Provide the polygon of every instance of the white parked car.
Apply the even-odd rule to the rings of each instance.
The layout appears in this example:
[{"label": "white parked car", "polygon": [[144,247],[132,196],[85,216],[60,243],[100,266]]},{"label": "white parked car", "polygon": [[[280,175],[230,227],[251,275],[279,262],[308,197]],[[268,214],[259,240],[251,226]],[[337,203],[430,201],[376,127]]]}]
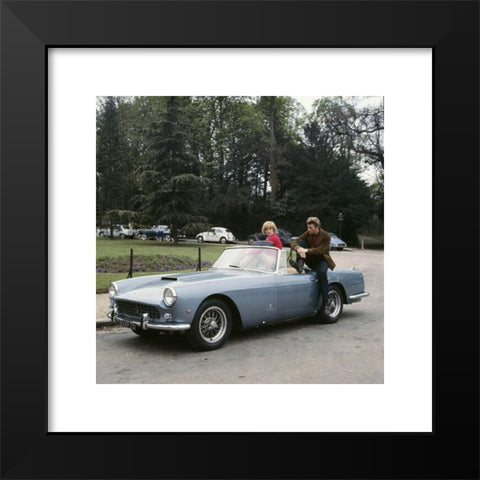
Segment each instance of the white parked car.
[{"label": "white parked car", "polygon": [[203,232],[196,235],[197,242],[218,242],[224,244],[230,242],[234,242],[238,239],[226,228],[222,227],[214,227],[207,231]]},{"label": "white parked car", "polygon": [[[127,238],[134,238],[136,234],[136,231],[128,226],[117,224],[113,226],[113,237],[122,239]],[[109,227],[105,228],[98,229],[98,237],[110,237],[111,232]]]}]

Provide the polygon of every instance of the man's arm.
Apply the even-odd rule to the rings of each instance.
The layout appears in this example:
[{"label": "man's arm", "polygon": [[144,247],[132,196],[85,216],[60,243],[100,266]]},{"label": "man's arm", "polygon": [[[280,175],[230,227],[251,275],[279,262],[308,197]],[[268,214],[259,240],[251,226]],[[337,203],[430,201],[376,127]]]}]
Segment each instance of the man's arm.
[{"label": "man's arm", "polygon": [[325,232],[322,236],[320,244],[317,247],[308,249],[308,254],[311,255],[316,256],[320,256],[324,254],[324,253],[328,253],[330,249],[330,245],[331,237],[329,233]]},{"label": "man's arm", "polygon": [[298,241],[303,239],[304,241],[308,233],[309,232],[306,232],[302,233],[302,234],[292,241],[291,245],[291,249],[296,252],[298,247],[299,249]]}]

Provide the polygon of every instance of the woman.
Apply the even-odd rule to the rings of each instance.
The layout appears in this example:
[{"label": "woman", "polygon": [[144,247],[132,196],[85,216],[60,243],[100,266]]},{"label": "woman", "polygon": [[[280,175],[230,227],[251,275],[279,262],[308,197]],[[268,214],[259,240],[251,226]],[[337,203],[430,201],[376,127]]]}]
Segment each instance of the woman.
[{"label": "woman", "polygon": [[266,235],[268,235],[267,236],[266,240],[269,241],[273,242],[273,246],[281,250],[282,248],[282,244],[277,234],[278,230],[274,222],[270,221],[268,221],[263,224],[262,229],[262,233]]}]

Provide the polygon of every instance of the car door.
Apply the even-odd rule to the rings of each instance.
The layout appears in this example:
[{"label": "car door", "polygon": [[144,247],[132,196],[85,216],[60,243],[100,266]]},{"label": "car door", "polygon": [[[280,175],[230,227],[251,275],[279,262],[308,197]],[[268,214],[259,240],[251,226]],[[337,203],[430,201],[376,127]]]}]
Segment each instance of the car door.
[{"label": "car door", "polygon": [[209,230],[205,232],[205,236],[204,241],[211,242],[213,241],[213,232],[211,228],[210,230]]},{"label": "car door", "polygon": [[227,235],[223,235],[223,231],[222,230],[217,228],[217,229],[214,230],[214,240],[212,241],[219,242],[221,237]]},{"label": "car door", "polygon": [[242,319],[243,328],[250,328],[267,324],[275,323],[279,320],[278,303],[278,290],[275,278],[276,274],[261,273],[257,272],[238,280],[233,291],[225,291],[225,294],[231,298],[237,307]]},{"label": "car door", "polygon": [[302,274],[296,273],[292,273],[277,275],[277,279],[279,306],[279,315],[280,319],[286,319],[313,314],[317,307],[319,289],[316,274],[312,272]]}]

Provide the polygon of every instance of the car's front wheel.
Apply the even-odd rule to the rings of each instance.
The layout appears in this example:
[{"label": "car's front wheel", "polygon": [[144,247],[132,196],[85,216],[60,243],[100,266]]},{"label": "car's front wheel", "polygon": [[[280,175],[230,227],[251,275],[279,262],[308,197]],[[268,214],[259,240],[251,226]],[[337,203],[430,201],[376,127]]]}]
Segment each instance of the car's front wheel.
[{"label": "car's front wheel", "polygon": [[197,241],[198,243],[202,243],[203,241],[203,237],[199,236],[198,238],[197,236]]},{"label": "car's front wheel", "polygon": [[226,238],[225,237],[221,237],[220,242],[222,244],[226,244],[227,242]]},{"label": "car's front wheel", "polygon": [[223,301],[219,299],[212,299],[206,301],[199,307],[192,323],[191,329],[189,331],[189,341],[194,347],[200,350],[211,350],[219,348],[227,341],[230,335],[232,327],[232,315],[229,306]]},{"label": "car's front wheel", "polygon": [[145,234],[141,234],[140,237],[141,240],[147,240],[147,235]]},{"label": "car's front wheel", "polygon": [[328,300],[326,308],[318,314],[318,320],[322,323],[326,323],[331,324],[337,322],[343,310],[343,296],[340,288],[336,285],[330,285],[328,293]]}]

